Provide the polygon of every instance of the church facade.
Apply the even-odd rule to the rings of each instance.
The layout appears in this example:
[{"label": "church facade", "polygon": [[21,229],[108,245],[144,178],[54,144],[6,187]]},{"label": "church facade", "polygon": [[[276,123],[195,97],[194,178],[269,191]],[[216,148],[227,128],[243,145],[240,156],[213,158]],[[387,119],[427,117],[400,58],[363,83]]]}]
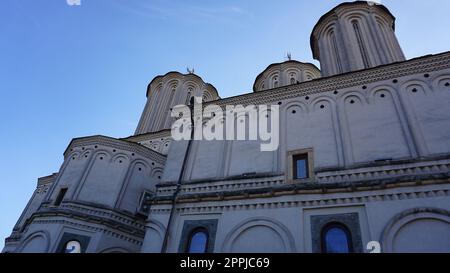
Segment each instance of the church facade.
[{"label": "church facade", "polygon": [[[271,65],[256,78],[252,93],[229,98],[220,98],[217,89],[192,73],[171,72],[153,79],[147,89],[147,102],[134,135],[119,139],[102,136],[74,138],[64,152],[64,161],[58,172],[38,179],[37,187],[5,244],[3,252],[84,252],[95,253],[128,252],[158,253],[197,252],[228,253],[254,252],[299,253],[344,252],[450,252],[450,85],[450,52],[406,60],[395,34],[395,18],[385,6],[359,1],[341,4],[320,18],[311,35],[311,46],[314,58],[320,62],[320,71],[315,65],[292,60]],[[215,104],[224,109],[226,105],[279,105],[279,148],[273,151],[260,151],[260,140],[173,140],[170,128],[176,119],[170,114],[176,105],[188,105],[194,96],[203,98],[204,106]]]}]

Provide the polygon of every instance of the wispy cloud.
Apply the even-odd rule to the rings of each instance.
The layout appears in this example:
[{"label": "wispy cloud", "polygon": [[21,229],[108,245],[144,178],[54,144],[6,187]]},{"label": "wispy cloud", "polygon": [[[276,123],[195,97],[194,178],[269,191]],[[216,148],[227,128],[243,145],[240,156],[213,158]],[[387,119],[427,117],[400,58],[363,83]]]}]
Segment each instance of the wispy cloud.
[{"label": "wispy cloud", "polygon": [[228,23],[233,22],[236,16],[252,17],[252,14],[237,6],[225,6],[219,5],[216,7],[207,7],[198,5],[194,5],[191,3],[170,2],[166,1],[162,2],[158,1],[139,1],[141,2],[131,1],[116,0],[112,2],[124,11],[132,13],[136,15],[164,19],[172,19],[192,21],[201,20],[214,20],[217,22],[221,22]]}]

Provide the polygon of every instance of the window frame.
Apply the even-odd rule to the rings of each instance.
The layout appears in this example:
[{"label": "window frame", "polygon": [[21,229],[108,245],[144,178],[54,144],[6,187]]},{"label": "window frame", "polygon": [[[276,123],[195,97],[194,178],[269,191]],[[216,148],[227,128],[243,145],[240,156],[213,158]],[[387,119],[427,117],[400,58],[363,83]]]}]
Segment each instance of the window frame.
[{"label": "window frame", "polygon": [[[286,178],[289,184],[290,183],[309,182],[313,182],[315,177],[314,168],[313,148],[309,148],[307,149],[302,149],[293,151],[289,151],[287,155],[286,168]],[[306,167],[307,177],[299,179],[296,177],[297,171],[296,162],[295,158],[304,157],[306,161]]]},{"label": "window frame", "polygon": [[333,222],[326,224],[322,229],[320,234],[321,248],[321,253],[328,254],[330,253],[328,252],[327,251],[327,246],[326,235],[330,230],[334,228],[338,228],[342,230],[345,234],[347,238],[347,242],[348,252],[343,254],[349,254],[354,253],[353,239],[351,231],[345,224],[338,222]]},{"label": "window frame", "polygon": [[60,188],[54,202],[53,201],[53,206],[58,207],[61,205],[68,191],[68,187],[62,187],[64,188]]},{"label": "window frame", "polygon": [[[308,168],[309,164],[308,155],[306,154],[296,154],[298,155],[293,155],[292,159],[293,169],[293,179],[296,180],[302,180],[307,179],[310,177],[309,166]],[[305,177],[301,178],[298,177],[298,167],[297,162],[299,161],[304,161],[305,163],[305,173],[306,173]]]},{"label": "window frame", "polygon": [[189,232],[187,243],[185,249],[185,253],[192,254],[196,254],[188,251],[190,250],[193,237],[198,233],[203,232],[206,236],[205,249],[204,253],[198,253],[200,254],[204,254],[209,253],[209,246],[210,238],[210,234],[208,229],[204,227],[198,227],[193,229]]}]

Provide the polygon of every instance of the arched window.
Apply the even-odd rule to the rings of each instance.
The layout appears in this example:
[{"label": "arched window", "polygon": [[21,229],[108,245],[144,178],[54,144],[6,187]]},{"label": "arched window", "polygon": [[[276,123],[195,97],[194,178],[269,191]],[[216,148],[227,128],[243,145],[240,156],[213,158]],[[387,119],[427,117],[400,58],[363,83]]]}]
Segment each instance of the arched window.
[{"label": "arched window", "polygon": [[208,244],[209,236],[207,230],[203,228],[198,228],[200,229],[196,229],[190,234],[188,243],[186,251],[188,253],[207,253],[208,251]]},{"label": "arched window", "polygon": [[354,20],[355,21],[352,21],[353,28],[357,39],[358,44],[361,54],[364,66],[366,67],[364,68],[368,68],[370,67],[370,63],[368,55],[363,38],[360,27],[358,21]]},{"label": "arched window", "polygon": [[186,99],[185,105],[190,105],[191,96],[191,92],[188,92]]},{"label": "arched window", "polygon": [[274,77],[273,80],[273,88],[277,88],[279,84],[278,79],[278,77]]},{"label": "arched window", "polygon": [[345,225],[338,223],[333,223],[326,226],[322,229],[321,237],[322,245],[322,253],[353,253],[353,247],[352,243],[351,234],[349,230]]},{"label": "arched window", "polygon": [[342,73],[343,72],[342,65],[340,59],[339,49],[338,49],[336,37],[334,33],[334,31],[331,31],[329,35],[330,35],[330,39],[332,47],[332,49],[334,52],[336,63],[336,68],[338,73]]}]

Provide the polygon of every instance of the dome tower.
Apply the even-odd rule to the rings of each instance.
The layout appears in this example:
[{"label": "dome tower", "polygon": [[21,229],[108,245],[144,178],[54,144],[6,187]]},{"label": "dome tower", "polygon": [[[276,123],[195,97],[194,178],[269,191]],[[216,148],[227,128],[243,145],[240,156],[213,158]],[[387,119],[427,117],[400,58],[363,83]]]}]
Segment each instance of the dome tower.
[{"label": "dome tower", "polygon": [[134,135],[146,134],[144,133],[155,132],[171,128],[173,120],[170,115],[172,108],[178,104],[188,105],[192,96],[202,97],[204,102],[216,100],[220,98],[215,87],[210,84],[206,83],[198,76],[192,73],[186,74],[182,74],[178,72],[170,72],[165,75],[154,78],[148,86],[147,93],[147,102]]},{"label": "dome tower", "polygon": [[342,3],[321,17],[315,26],[311,35],[311,46],[314,58],[320,61],[321,66],[322,76],[329,76],[378,66],[406,60],[401,48],[395,35],[395,18],[385,6],[364,1],[357,1],[355,2]]},{"label": "dome tower", "polygon": [[315,65],[308,63],[304,63],[294,60],[290,60],[285,62],[272,64],[265,69],[262,73],[258,75],[254,83],[253,87],[253,91],[257,92],[276,88],[300,83],[320,78],[320,71]]}]

